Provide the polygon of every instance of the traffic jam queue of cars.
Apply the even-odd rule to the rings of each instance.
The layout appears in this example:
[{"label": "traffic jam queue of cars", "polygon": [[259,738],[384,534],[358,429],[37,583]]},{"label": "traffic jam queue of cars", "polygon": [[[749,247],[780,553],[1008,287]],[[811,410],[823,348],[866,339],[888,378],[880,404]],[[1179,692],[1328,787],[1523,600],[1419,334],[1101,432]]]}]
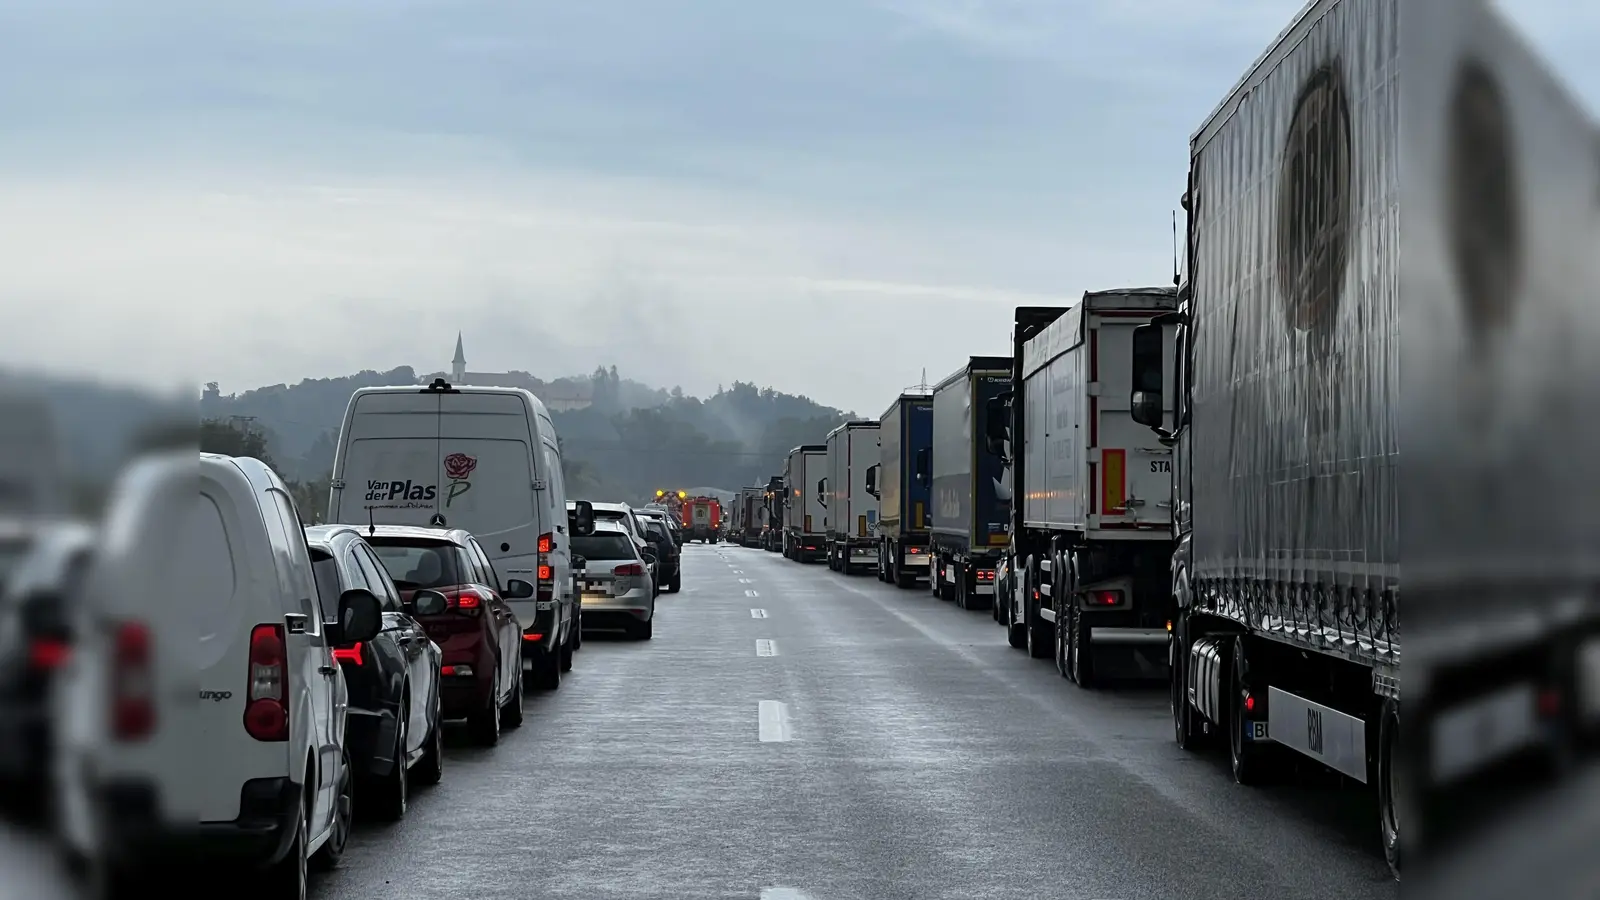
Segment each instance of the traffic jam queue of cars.
[{"label": "traffic jam queue of cars", "polygon": [[[362,388],[351,397],[338,442],[326,524],[307,526],[280,475],[260,460],[202,453],[187,450],[147,455],[123,471],[100,523],[0,520],[0,771],[7,805],[45,809],[64,859],[102,897],[122,897],[171,881],[162,861],[172,848],[249,874],[254,897],[307,897],[308,871],[337,865],[357,817],[395,822],[406,816],[413,785],[434,785],[444,777],[443,729],[459,720],[472,741],[488,748],[522,723],[524,692],[558,690],[587,631],[617,631],[634,640],[651,639],[657,594],[681,588],[681,526],[668,517],[622,505],[567,499],[556,433],[544,405],[525,389],[452,386],[440,380],[428,386]],[[196,666],[155,651],[164,636],[156,615],[130,598],[168,594],[173,571],[195,572],[193,616],[200,624]],[[197,669],[200,702],[194,730],[201,758],[182,771],[155,750],[157,723],[173,720],[172,696],[190,697]]]}]

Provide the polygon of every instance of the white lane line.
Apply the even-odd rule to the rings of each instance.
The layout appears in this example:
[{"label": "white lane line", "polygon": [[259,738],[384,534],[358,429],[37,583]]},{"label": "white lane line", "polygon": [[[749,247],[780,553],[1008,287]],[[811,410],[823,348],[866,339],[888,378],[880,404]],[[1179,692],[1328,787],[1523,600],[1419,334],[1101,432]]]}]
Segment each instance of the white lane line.
[{"label": "white lane line", "polygon": [[760,639],[755,641],[756,647],[756,653],[758,657],[770,657],[778,655],[777,645],[774,640],[766,639]]},{"label": "white lane line", "polygon": [[759,619],[763,619],[767,618],[767,612],[763,609],[751,609],[752,618]]},{"label": "white lane line", "polygon": [[741,578],[737,581],[742,584],[748,584],[753,583],[752,579],[746,578]]},{"label": "white lane line", "polygon": [[768,887],[761,890],[759,900],[812,900],[812,896],[798,889],[785,887]]},{"label": "white lane line", "polygon": [[754,590],[747,589],[744,594],[748,597],[755,597],[760,596],[758,592]]},{"label": "white lane line", "polygon": [[760,742],[788,742],[791,738],[791,732],[787,704],[772,700],[759,701],[758,714],[758,733]]},{"label": "white lane line", "polygon": [[741,569],[736,568],[732,568],[732,573],[738,575],[744,574]]}]

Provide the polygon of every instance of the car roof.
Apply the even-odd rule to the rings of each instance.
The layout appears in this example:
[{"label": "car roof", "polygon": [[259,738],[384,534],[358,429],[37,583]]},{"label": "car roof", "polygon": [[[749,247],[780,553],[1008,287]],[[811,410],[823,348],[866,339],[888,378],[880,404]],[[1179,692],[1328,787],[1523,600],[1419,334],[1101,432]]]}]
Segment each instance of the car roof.
[{"label": "car roof", "polygon": [[627,529],[618,522],[609,520],[599,520],[594,523],[596,534],[602,531],[619,533],[624,535],[628,535]]},{"label": "car roof", "polygon": [[597,512],[601,511],[610,512],[626,512],[633,511],[631,507],[625,503],[598,502],[591,503],[591,507]]},{"label": "car roof", "polygon": [[363,539],[374,538],[406,538],[450,542],[464,547],[472,534],[464,529],[449,529],[402,525],[381,525],[362,527],[350,525],[321,525],[308,527],[306,531],[308,541],[312,540],[313,532],[327,531],[327,536],[324,540],[332,539],[333,535],[341,531],[348,531]]}]

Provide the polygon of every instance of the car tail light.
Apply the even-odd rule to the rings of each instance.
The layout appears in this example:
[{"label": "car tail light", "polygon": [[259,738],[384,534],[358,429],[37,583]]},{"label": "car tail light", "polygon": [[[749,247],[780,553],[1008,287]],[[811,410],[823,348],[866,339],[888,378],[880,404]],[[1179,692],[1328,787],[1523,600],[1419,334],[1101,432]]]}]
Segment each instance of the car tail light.
[{"label": "car tail light", "polygon": [[977,571],[976,576],[978,581],[993,581],[995,578],[995,572],[992,570],[980,570]]},{"label": "car tail light", "polygon": [[155,723],[153,657],[150,632],[144,625],[137,623],[123,623],[117,630],[114,640],[111,671],[112,682],[111,699],[112,733],[117,740],[127,741],[143,739],[153,732]]},{"label": "car tail light", "polygon": [[620,577],[638,577],[646,574],[645,566],[635,563],[633,564],[626,564],[618,566],[613,569],[613,575]]},{"label": "car tail light", "polygon": [[247,689],[244,719],[245,730],[256,740],[267,742],[280,742],[288,740],[287,679],[288,671],[284,627],[280,625],[262,624],[253,628],[250,639]]},{"label": "car tail light", "polygon": [[458,590],[444,591],[448,610],[474,615],[490,600],[482,591],[474,588],[465,588]]},{"label": "car tail light", "polygon": [[36,670],[52,670],[64,664],[70,656],[70,646],[64,641],[46,638],[39,638],[32,642],[29,649],[29,665]]},{"label": "car tail light", "polygon": [[1118,606],[1122,601],[1122,592],[1114,590],[1089,591],[1085,598],[1088,606]]},{"label": "car tail light", "polygon": [[542,633],[530,632],[525,632],[523,635],[523,641],[536,642],[543,640],[544,635]]},{"label": "car tail light", "polygon": [[357,643],[347,647],[333,649],[333,656],[336,660],[349,662],[361,667],[364,663],[362,644]]},{"label": "car tail light", "polygon": [[552,601],[554,594],[554,575],[553,568],[548,557],[554,550],[554,534],[547,533],[540,536],[537,543],[538,555],[536,599],[540,601]]}]

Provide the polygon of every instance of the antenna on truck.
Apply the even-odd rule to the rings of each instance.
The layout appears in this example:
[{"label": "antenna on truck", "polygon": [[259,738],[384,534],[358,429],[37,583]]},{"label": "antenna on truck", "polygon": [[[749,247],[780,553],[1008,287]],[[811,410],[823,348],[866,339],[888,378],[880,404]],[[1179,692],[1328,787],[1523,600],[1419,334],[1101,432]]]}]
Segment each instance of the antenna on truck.
[{"label": "antenna on truck", "polygon": [[375,522],[373,510],[373,506],[369,505],[368,504],[367,509],[369,516],[369,536],[375,536]]}]

